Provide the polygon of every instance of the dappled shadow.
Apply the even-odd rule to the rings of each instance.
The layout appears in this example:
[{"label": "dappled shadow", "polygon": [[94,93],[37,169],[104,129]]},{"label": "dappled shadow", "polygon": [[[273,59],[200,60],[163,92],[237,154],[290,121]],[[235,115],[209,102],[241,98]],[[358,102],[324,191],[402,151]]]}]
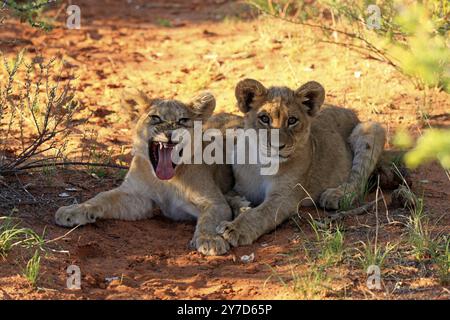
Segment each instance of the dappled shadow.
[{"label": "dappled shadow", "polygon": [[154,25],[162,27],[181,27],[187,24],[207,22],[216,22],[221,21],[226,18],[253,19],[257,16],[257,11],[251,6],[240,1],[232,0],[206,0],[194,1],[172,0],[167,1],[163,0],[150,1],[144,0],[107,0],[99,1],[79,0],[75,2],[70,0],[65,0],[57,4],[50,2],[46,8],[43,20],[47,17],[49,22],[53,21],[57,21],[56,27],[64,27],[66,23],[68,15],[65,10],[72,4],[80,8],[81,27],[89,29],[92,28],[121,28],[125,27],[130,28],[134,27],[139,28],[150,25]]},{"label": "dappled shadow", "polygon": [[[75,2],[67,0],[58,4],[50,3],[44,15],[43,22],[48,20],[55,29],[47,34],[49,38],[60,37],[77,32],[93,40],[100,40],[102,36],[102,30],[117,30],[121,36],[127,35],[125,30],[120,29],[150,31],[152,27],[161,28],[178,28],[205,22],[220,22],[227,18],[248,20],[257,16],[256,10],[247,4],[233,0],[212,0],[192,1],[172,0],[168,1],[160,0],[156,1],[136,0],[110,0],[98,1],[80,0]],[[25,47],[33,51],[36,44],[31,39],[46,32],[36,28],[32,28],[24,22],[19,24],[16,18],[6,15],[7,19],[0,25],[0,51],[9,52]],[[65,9],[71,4],[75,4],[80,7],[81,15],[81,30],[70,30],[66,27],[68,16]],[[68,45],[75,45],[75,43],[68,43]]]},{"label": "dappled shadow", "polygon": [[172,27],[178,27],[182,26],[186,23],[198,23],[206,21],[220,21],[228,16],[238,17],[244,19],[254,18],[254,10],[250,10],[249,6],[234,0],[208,0],[194,1],[172,0],[166,1],[162,0],[156,1],[135,0],[127,1],[116,0],[100,1],[95,2],[86,0],[77,1],[77,5],[81,8],[83,23],[87,26],[94,26],[100,24],[104,26],[119,27],[135,25],[139,26],[147,24],[154,24],[159,26]]}]

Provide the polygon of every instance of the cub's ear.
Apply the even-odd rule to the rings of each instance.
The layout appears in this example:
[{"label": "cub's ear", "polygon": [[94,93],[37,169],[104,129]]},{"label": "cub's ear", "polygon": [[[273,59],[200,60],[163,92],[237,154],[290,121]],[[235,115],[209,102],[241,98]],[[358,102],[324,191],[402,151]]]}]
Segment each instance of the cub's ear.
[{"label": "cub's ear", "polygon": [[200,117],[204,120],[208,119],[213,113],[214,110],[216,105],[216,101],[214,96],[210,93],[208,92],[204,92],[199,94],[190,100],[192,101],[187,104],[189,106],[194,113],[196,115]]},{"label": "cub's ear", "polygon": [[317,113],[324,102],[325,96],[325,91],[322,85],[315,81],[311,81],[304,84],[299,88],[295,91],[296,95],[300,98],[303,105],[307,107],[307,111],[310,116],[314,116]]},{"label": "cub's ear", "polygon": [[151,104],[153,100],[149,98],[147,94],[140,90],[135,89],[133,90],[125,90],[122,92],[121,99],[122,101],[125,105],[130,104],[134,105],[147,106]]},{"label": "cub's ear", "polygon": [[250,111],[253,108],[260,105],[266,98],[267,93],[267,89],[259,82],[255,80],[251,79],[244,79],[239,82],[236,86],[235,90],[235,94],[238,104],[238,106],[241,112],[246,113]]},{"label": "cub's ear", "polygon": [[136,90],[124,90],[121,95],[120,99],[120,103],[123,108],[130,114],[131,119],[135,119],[147,109],[151,105],[153,101],[147,94],[140,90],[134,89]]}]

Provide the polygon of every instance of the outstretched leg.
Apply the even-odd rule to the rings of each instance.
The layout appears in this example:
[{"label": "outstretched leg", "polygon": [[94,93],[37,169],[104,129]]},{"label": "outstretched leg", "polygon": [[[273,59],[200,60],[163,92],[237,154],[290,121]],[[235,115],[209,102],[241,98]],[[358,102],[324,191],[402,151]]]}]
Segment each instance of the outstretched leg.
[{"label": "outstretched leg", "polygon": [[287,188],[278,189],[274,192],[269,194],[262,204],[256,207],[247,209],[232,221],[223,221],[217,228],[217,232],[233,246],[248,245],[252,243],[264,234],[273,230],[279,225],[298,211],[298,199],[302,199],[304,195],[295,193]]},{"label": "outstretched leg", "polygon": [[336,188],[331,188],[324,191],[320,198],[320,205],[325,208],[337,210],[340,202],[345,196],[350,194],[354,199],[363,193],[369,177],[375,168],[383,151],[386,135],[384,128],[379,124],[375,122],[365,122],[357,125],[353,130],[349,138],[349,142],[353,153],[353,157],[352,168],[348,180]]},{"label": "outstretched leg", "polygon": [[137,219],[151,218],[154,205],[152,200],[144,195],[130,192],[123,185],[115,189],[101,193],[87,201],[83,203],[66,206],[59,208],[55,215],[55,223],[61,226],[70,227],[78,225],[82,225],[95,222],[97,218],[104,219],[139,220]]}]

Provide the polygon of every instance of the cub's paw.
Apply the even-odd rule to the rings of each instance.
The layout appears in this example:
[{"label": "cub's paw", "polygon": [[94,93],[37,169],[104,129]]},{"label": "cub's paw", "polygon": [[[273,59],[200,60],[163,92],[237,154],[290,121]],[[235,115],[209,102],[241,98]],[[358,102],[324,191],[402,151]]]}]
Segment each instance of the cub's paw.
[{"label": "cub's paw", "polygon": [[228,243],[235,247],[242,245],[248,245],[252,244],[256,237],[252,231],[248,228],[243,228],[241,224],[236,222],[237,220],[231,221],[233,222],[228,221],[224,221],[220,223],[216,230]]},{"label": "cub's paw", "polygon": [[320,206],[323,208],[334,210],[338,210],[340,206],[341,200],[345,198],[345,194],[343,190],[339,188],[329,188],[324,191],[321,195],[319,201]]},{"label": "cub's paw", "polygon": [[245,197],[241,196],[230,195],[226,195],[226,199],[232,210],[234,218],[238,217],[241,214],[250,209],[251,202],[248,201]]},{"label": "cub's paw", "polygon": [[205,255],[222,255],[229,251],[230,247],[228,243],[224,239],[218,235],[209,235],[205,234],[203,235],[194,236],[194,237],[191,241],[191,247],[196,249],[199,252]]},{"label": "cub's paw", "polygon": [[94,209],[94,207],[84,204],[76,204],[68,206],[60,207],[57,211],[55,215],[55,223],[60,226],[67,227],[73,227],[78,225],[82,225],[95,222],[98,216],[97,212]]}]

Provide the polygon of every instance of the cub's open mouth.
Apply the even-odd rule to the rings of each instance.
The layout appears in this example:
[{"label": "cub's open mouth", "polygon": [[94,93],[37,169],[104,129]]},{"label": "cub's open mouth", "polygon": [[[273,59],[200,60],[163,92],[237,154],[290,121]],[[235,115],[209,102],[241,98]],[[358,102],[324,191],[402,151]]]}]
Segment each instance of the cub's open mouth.
[{"label": "cub's open mouth", "polygon": [[168,180],[172,178],[175,174],[176,164],[172,162],[172,153],[176,145],[172,143],[159,142],[149,141],[149,158],[154,170],[157,177],[162,180]]}]

